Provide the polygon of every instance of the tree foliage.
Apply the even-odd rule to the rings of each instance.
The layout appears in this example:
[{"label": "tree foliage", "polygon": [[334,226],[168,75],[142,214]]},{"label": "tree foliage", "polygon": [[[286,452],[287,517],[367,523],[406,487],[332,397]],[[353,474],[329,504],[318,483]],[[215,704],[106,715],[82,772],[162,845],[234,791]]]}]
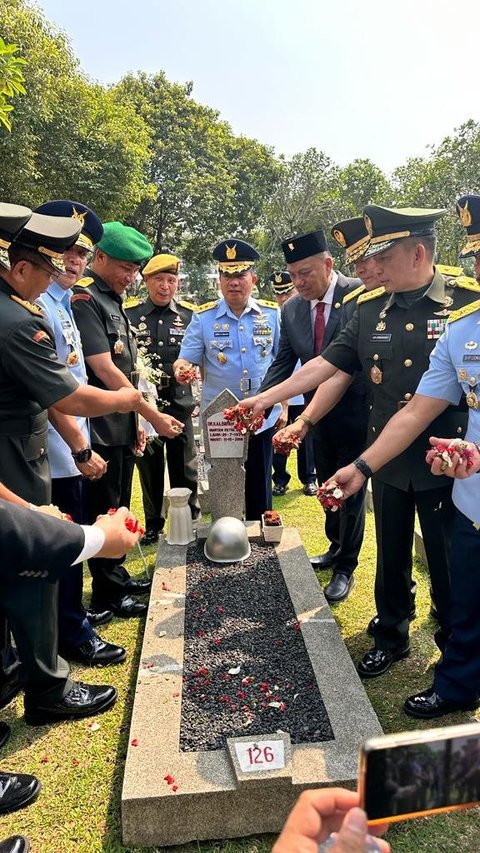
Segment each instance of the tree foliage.
[{"label": "tree foliage", "polygon": [[25,59],[14,55],[19,49],[17,44],[6,44],[3,38],[0,35],[0,123],[9,131],[11,131],[12,125],[10,115],[14,108],[12,104],[9,103],[9,99],[14,97],[19,94],[27,94],[23,84],[25,78],[21,67],[27,64]]}]

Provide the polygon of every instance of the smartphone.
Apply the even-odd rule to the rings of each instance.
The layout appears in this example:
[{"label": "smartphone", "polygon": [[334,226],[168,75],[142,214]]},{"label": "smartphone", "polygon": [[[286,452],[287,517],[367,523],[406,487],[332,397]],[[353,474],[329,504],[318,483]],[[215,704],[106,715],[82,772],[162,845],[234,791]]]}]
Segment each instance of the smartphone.
[{"label": "smartphone", "polygon": [[392,822],[474,806],[480,804],[480,723],[474,723],[412,732],[399,733],[371,739],[366,742],[360,754],[359,791],[361,804],[367,814],[369,823]]}]

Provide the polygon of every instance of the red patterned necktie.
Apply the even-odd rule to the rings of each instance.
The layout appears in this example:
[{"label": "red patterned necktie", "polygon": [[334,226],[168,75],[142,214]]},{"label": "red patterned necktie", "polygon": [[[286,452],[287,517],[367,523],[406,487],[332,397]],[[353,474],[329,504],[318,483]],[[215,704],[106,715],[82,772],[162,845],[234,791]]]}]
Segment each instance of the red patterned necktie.
[{"label": "red patterned necktie", "polygon": [[318,302],[316,306],[316,313],[314,325],[314,352],[315,356],[319,355],[321,351],[323,343],[325,331],[324,304],[323,302]]}]

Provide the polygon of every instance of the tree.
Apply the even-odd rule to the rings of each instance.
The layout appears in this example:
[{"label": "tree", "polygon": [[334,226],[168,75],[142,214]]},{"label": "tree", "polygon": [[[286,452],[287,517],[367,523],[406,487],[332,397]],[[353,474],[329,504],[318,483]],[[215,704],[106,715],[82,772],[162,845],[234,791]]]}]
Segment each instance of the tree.
[{"label": "tree", "polygon": [[27,64],[25,59],[13,56],[19,49],[16,44],[11,44],[7,45],[2,37],[0,37],[0,121],[8,131],[11,131],[12,123],[11,125],[10,114],[14,108],[7,100],[19,94],[27,94],[23,85],[24,77],[21,66]]}]

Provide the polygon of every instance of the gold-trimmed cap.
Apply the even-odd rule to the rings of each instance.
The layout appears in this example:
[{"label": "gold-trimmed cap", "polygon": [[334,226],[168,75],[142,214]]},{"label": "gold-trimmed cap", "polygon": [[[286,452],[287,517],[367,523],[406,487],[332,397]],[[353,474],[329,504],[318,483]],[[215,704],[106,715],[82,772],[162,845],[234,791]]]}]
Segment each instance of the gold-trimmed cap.
[{"label": "gold-trimmed cap", "polygon": [[351,264],[363,257],[370,243],[370,236],[367,230],[363,215],[338,222],[332,227],[331,232],[332,236],[341,247],[345,249],[345,263]]},{"label": "gold-trimmed cap", "polygon": [[70,217],[81,224],[81,230],[76,240],[76,244],[92,252],[96,244],[102,238],[103,232],[103,226],[98,216],[88,207],[82,203],[64,199],[65,200],[54,200],[44,203],[36,208],[34,212],[46,215],[53,216]]},{"label": "gold-trimmed cap", "polygon": [[418,237],[431,235],[435,234],[435,224],[447,211],[443,209],[401,208],[394,209],[373,205],[367,205],[364,210],[364,219],[366,228],[370,238],[370,242],[364,254],[365,259],[385,251],[397,242],[408,237]]},{"label": "gold-trimmed cap", "polygon": [[213,250],[213,257],[218,263],[219,272],[230,274],[234,274],[245,271],[252,268],[260,257],[256,249],[246,242],[237,238],[231,238],[221,241]]},{"label": "gold-trimmed cap", "polygon": [[64,272],[63,255],[66,250],[75,244],[81,229],[81,222],[70,217],[52,216],[33,212],[27,224],[11,243],[23,246],[39,254],[51,268],[53,273]]},{"label": "gold-trimmed cap", "polygon": [[470,194],[459,198],[456,203],[456,210],[461,222],[467,233],[467,242],[459,254],[460,258],[470,257],[480,253],[480,195]]},{"label": "gold-trimmed cap", "polygon": [[0,267],[10,270],[10,265],[8,255],[8,249],[11,243],[19,232],[28,222],[32,216],[32,212],[30,208],[16,204],[4,203],[0,203]]},{"label": "gold-trimmed cap", "polygon": [[270,275],[268,279],[271,285],[275,295],[284,295],[291,292],[294,288],[294,284],[288,271],[281,271],[279,272],[275,272]]},{"label": "gold-trimmed cap", "polygon": [[172,273],[178,275],[180,264],[180,259],[172,254],[163,253],[154,256],[150,259],[143,269],[142,274],[144,278],[160,272]]}]

